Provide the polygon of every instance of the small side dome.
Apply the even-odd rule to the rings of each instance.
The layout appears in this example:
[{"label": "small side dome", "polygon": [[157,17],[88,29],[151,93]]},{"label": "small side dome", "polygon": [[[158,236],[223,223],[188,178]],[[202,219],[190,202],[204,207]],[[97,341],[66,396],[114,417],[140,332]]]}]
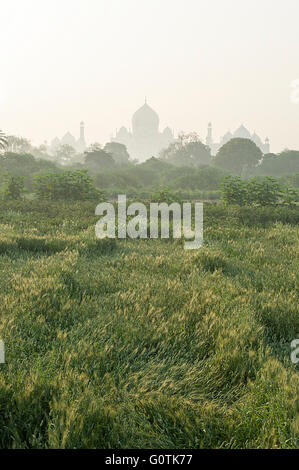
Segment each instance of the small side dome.
[{"label": "small side dome", "polygon": [[121,136],[125,137],[129,135],[129,133],[126,127],[123,126],[118,130],[117,135],[118,137],[122,137]]},{"label": "small side dome", "polygon": [[233,137],[232,133],[229,131],[223,136],[221,144],[223,145],[224,144],[231,140]]}]

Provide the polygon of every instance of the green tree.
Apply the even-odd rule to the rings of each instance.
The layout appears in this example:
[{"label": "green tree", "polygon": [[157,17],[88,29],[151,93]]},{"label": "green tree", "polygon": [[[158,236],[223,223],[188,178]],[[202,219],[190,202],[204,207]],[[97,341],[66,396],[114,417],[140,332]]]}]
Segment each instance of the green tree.
[{"label": "green tree", "polygon": [[111,154],[100,148],[95,148],[95,149],[85,152],[85,166],[89,169],[93,171],[98,171],[106,169],[112,169],[116,167],[116,164]]},{"label": "green tree", "polygon": [[92,179],[88,175],[87,170],[77,170],[75,171],[68,171],[56,173],[50,173],[35,178],[34,186],[36,195],[39,199],[60,200],[80,200],[97,199],[103,195],[94,188]]},{"label": "green tree", "polygon": [[46,159],[42,159],[36,160],[33,155],[29,154],[17,154],[9,152],[5,152],[2,156],[0,160],[0,173],[4,174],[9,173],[18,176],[23,176],[26,188],[30,193],[32,190],[32,182],[33,176],[40,174],[46,174],[49,170],[53,171],[59,171],[58,167],[52,162]]},{"label": "green tree", "polygon": [[172,180],[170,180],[168,184],[173,188],[177,188],[184,189],[188,188],[188,190],[219,190],[221,182],[223,178],[226,174],[226,172],[217,168],[213,167],[202,167],[204,168],[193,169],[189,169],[188,173],[185,168],[181,170],[181,174],[176,178]]},{"label": "green tree", "polygon": [[23,197],[25,191],[24,178],[21,176],[6,173],[3,178],[3,185],[1,189],[2,197],[5,200],[21,200]]},{"label": "green tree", "polygon": [[161,152],[161,159],[169,163],[177,166],[181,166],[198,167],[203,166],[210,165],[211,161],[211,156],[209,147],[203,144],[196,133],[186,134],[181,133],[177,141],[170,144],[168,148],[167,148]]},{"label": "green tree", "polygon": [[37,164],[35,158],[30,154],[19,154],[11,152],[6,152],[3,156],[1,160],[1,168],[6,170],[11,173],[24,174],[35,170]]},{"label": "green tree", "polygon": [[246,205],[248,200],[247,186],[245,181],[239,177],[230,175],[224,178],[221,184],[222,199],[225,203],[229,204]]},{"label": "green tree", "polygon": [[269,154],[265,155],[262,162],[260,166],[256,169],[258,174],[265,175],[279,176],[285,174],[290,174],[299,172],[299,151],[286,150],[278,154]]},{"label": "green tree", "polygon": [[247,201],[249,205],[257,205],[262,206],[277,205],[281,199],[282,189],[278,182],[273,178],[267,177],[265,178],[254,178],[249,181],[247,185]]},{"label": "green tree", "polygon": [[269,177],[262,178],[260,177],[253,178],[247,182],[238,177],[228,176],[223,181],[221,185],[222,199],[228,204],[232,204],[253,206],[275,206],[279,204],[291,206],[295,205],[298,200],[298,192],[295,188],[281,187],[276,179]]},{"label": "green tree", "polygon": [[223,169],[228,170],[234,174],[241,176],[243,172],[249,170],[257,165],[262,158],[262,153],[255,143],[249,139],[236,138],[232,139],[221,147],[218,152],[214,160],[214,165],[218,167]]},{"label": "green tree", "polygon": [[55,153],[55,159],[59,162],[65,165],[71,163],[76,153],[75,149],[70,145],[66,144],[62,145],[60,145],[57,149]]},{"label": "green tree", "polygon": [[130,162],[129,161],[130,156],[125,145],[115,142],[110,142],[105,145],[104,150],[106,152],[110,154],[117,165],[121,166],[126,165]]},{"label": "green tree", "polygon": [[296,174],[291,175],[288,179],[291,185],[296,188],[299,188],[299,173],[294,173]]}]

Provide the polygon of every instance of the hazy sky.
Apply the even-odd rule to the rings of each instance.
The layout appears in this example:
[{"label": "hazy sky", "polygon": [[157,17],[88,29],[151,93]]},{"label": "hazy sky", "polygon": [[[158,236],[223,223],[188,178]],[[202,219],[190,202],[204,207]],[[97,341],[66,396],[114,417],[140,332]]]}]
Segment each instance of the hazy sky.
[{"label": "hazy sky", "polygon": [[195,131],[204,139],[208,122],[212,121],[216,140],[229,129],[233,130],[242,123],[265,138],[268,134],[274,152],[286,147],[299,149],[299,105],[290,101],[290,83],[299,77],[299,0],[9,0],[0,0],[1,18],[0,128],[12,134],[26,136],[37,144],[56,136],[61,137],[67,130],[79,137],[79,121],[86,121],[86,137],[89,142],[98,141],[104,144],[121,125],[130,126],[132,113],[143,104],[146,95],[150,104],[160,115],[161,127],[168,125],[176,130]]}]

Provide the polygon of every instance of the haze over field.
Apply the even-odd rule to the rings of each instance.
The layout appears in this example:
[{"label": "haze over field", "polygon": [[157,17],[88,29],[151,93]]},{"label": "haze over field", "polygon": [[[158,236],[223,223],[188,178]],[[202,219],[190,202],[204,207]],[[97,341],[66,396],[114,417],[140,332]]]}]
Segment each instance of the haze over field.
[{"label": "haze over field", "polygon": [[[0,320],[0,449],[98,449],[99,463],[112,464],[174,464],[189,465],[197,449],[299,449],[299,264],[299,87],[298,38],[299,0],[5,0],[0,0],[1,71],[0,76],[0,290],[2,297]],[[129,461],[127,449],[134,449],[139,462]],[[149,460],[141,449],[157,449]]]},{"label": "haze over field", "polygon": [[212,121],[216,140],[229,129],[233,131],[242,123],[263,137],[270,136],[271,151],[278,152],[285,148],[299,148],[299,106],[290,101],[290,83],[299,77],[298,48],[298,29],[299,7],[298,0],[275,1],[271,0],[162,0],[42,0],[13,0],[1,3],[1,27],[0,36],[2,43],[0,84],[0,128],[9,133],[28,137],[36,144],[64,134],[67,130],[78,135],[78,123],[83,119],[86,123],[86,139],[106,143],[115,129],[123,125],[129,127],[132,114],[144,101],[145,96],[161,118],[161,127],[168,125],[176,131],[196,131],[205,140],[208,121]]}]

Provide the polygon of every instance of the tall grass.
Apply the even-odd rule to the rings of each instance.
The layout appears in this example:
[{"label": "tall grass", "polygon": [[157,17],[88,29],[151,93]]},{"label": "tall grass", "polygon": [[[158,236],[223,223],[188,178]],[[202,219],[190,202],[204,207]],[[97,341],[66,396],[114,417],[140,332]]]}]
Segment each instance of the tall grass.
[{"label": "tall grass", "polygon": [[299,335],[298,294],[298,257],[299,245],[298,214],[295,210],[232,208],[212,205],[205,208],[205,245],[200,251],[186,252],[179,241],[151,240],[95,240],[94,235],[94,204],[56,204],[33,202],[1,203],[0,264],[1,306],[0,337],[6,345],[6,365],[0,365],[0,448],[19,448],[296,448],[299,444],[298,368],[290,362],[290,342]]}]

